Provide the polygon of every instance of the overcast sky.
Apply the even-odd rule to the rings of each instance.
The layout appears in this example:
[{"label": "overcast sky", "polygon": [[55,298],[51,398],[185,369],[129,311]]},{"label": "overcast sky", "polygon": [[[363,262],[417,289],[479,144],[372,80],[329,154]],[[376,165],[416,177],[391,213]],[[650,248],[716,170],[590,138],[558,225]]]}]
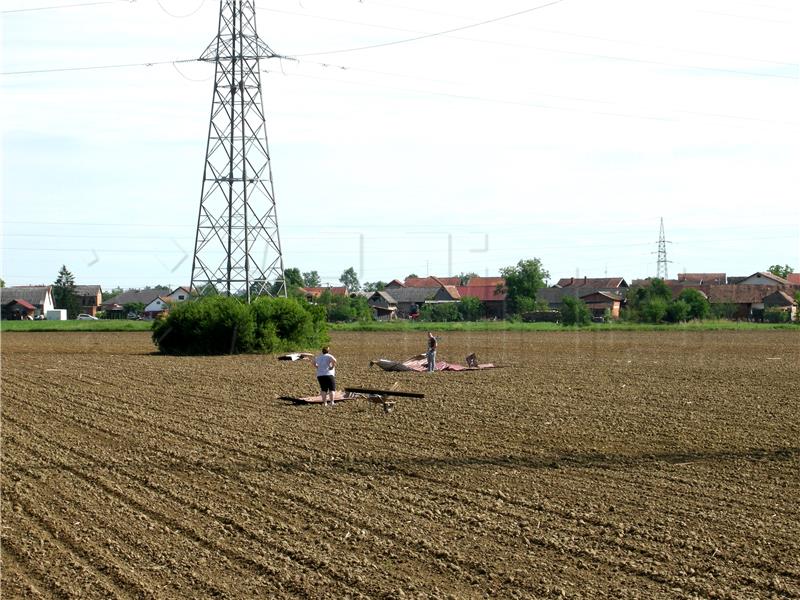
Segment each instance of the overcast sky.
[{"label": "overcast sky", "polygon": [[[517,16],[447,34],[363,50],[341,51],[465,27],[549,3],[518,0],[258,0],[258,34],[277,53],[298,59],[262,61],[262,81],[284,265],[319,272],[324,283],[336,284],[343,270],[354,266],[362,282],[422,275],[491,274],[522,259],[539,257],[552,277],[655,276],[660,217],[665,223],[670,277],[684,271],[747,275],[780,262],[800,270],[800,50],[797,3],[793,0],[674,0],[670,2],[563,0]],[[212,0],[3,0],[2,5],[2,277],[8,285],[51,283],[64,263],[82,284],[129,287],[189,284],[213,81],[213,64],[168,62],[198,57],[216,33],[219,2]],[[165,64],[82,70],[76,68],[144,63]]]}]

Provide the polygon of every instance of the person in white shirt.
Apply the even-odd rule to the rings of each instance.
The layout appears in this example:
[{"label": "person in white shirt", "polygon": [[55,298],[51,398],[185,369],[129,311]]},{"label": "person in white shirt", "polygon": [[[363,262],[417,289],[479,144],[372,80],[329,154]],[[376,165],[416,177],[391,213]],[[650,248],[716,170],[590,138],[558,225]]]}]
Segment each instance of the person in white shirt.
[{"label": "person in white shirt", "polygon": [[337,362],[334,356],[330,354],[329,347],[322,347],[322,354],[313,359],[313,363],[316,368],[317,379],[319,383],[321,391],[321,399],[325,406],[328,406],[327,398],[329,395],[331,407],[335,405],[334,401],[336,388],[335,379],[335,367]]}]

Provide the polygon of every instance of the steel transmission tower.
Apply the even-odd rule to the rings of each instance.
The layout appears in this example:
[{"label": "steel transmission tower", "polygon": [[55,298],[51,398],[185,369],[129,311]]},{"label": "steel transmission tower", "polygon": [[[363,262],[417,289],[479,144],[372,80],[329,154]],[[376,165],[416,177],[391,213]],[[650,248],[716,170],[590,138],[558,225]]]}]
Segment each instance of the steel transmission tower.
[{"label": "steel transmission tower", "polygon": [[668,279],[667,263],[672,261],[667,261],[666,244],[663,219],[663,216],[660,221],[660,227],[657,256],[657,278],[664,280]]},{"label": "steel transmission tower", "polygon": [[215,76],[201,197],[198,217],[191,286],[200,294],[215,293],[240,296],[247,299],[264,294],[286,296],[286,289],[263,106],[259,60],[278,56],[257,36],[254,0],[220,0],[218,34],[198,60],[215,63]]}]

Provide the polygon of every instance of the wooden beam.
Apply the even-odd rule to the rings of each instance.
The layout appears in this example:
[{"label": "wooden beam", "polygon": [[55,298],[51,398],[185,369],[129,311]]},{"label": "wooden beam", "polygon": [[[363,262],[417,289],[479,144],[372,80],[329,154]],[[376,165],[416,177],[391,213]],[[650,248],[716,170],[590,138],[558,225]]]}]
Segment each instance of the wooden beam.
[{"label": "wooden beam", "polygon": [[362,388],[346,387],[345,392],[379,395],[384,396],[409,397],[410,398],[424,398],[424,394],[404,392],[389,390],[381,390]]}]

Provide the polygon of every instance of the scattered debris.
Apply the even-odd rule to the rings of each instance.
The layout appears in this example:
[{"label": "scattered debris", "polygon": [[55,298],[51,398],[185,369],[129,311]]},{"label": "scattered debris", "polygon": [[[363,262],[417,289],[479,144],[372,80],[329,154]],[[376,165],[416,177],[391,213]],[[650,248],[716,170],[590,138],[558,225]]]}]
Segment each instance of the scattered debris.
[{"label": "scattered debris", "polygon": [[[419,354],[403,361],[396,361],[382,358],[376,360],[370,361],[370,366],[376,365],[386,371],[402,371],[427,372],[427,360],[425,354]],[[462,365],[454,363],[449,363],[445,361],[437,361],[435,365],[435,371],[455,371],[478,370],[492,368],[497,368],[497,365],[490,363],[480,364],[475,353],[471,353],[465,358],[466,365]]]},{"label": "scattered debris", "polygon": [[277,360],[288,361],[293,361],[307,359],[313,359],[314,355],[311,353],[289,353],[277,356]]},{"label": "scattered debris", "polygon": [[[345,388],[344,392],[340,391],[336,391],[334,397],[334,402],[341,402],[346,400],[359,399],[365,399],[373,403],[381,405],[385,413],[390,413],[394,408],[396,401],[391,397],[418,398],[424,398],[424,394],[396,391],[397,383],[395,383],[390,390],[380,390],[364,388]],[[321,397],[318,393],[317,395],[304,397],[284,396],[280,396],[279,399],[288,401],[297,404],[323,404]]]}]

